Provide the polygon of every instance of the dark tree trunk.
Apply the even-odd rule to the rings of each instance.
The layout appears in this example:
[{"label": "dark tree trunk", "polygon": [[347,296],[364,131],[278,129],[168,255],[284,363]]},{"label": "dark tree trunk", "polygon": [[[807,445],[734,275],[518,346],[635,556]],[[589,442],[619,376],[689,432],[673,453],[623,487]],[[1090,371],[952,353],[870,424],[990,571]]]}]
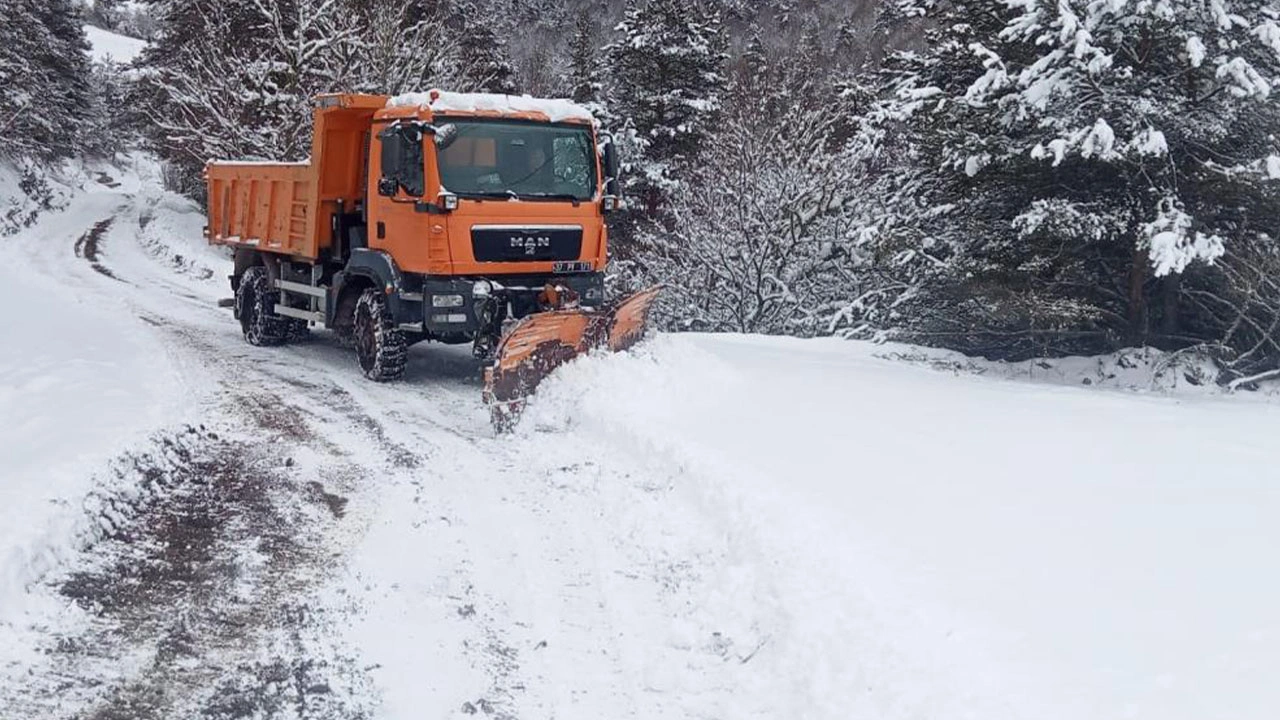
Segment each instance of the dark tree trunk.
[{"label": "dark tree trunk", "polygon": [[1169,346],[1164,349],[1173,349],[1175,344],[1172,338],[1181,334],[1180,302],[1182,279],[1181,273],[1174,273],[1163,278],[1161,284],[1162,299],[1161,332],[1163,336],[1163,345]]},{"label": "dark tree trunk", "polygon": [[1150,258],[1148,249],[1135,248],[1130,269],[1128,300],[1129,344],[1136,347],[1146,344],[1148,315],[1147,299],[1145,293],[1145,287],[1149,271]]}]

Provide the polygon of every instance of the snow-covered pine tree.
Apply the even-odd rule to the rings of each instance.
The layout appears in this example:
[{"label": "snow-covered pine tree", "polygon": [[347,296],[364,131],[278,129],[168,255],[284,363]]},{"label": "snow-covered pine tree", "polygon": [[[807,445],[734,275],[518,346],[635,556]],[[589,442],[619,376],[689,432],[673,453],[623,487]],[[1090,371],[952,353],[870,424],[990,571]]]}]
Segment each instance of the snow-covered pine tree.
[{"label": "snow-covered pine tree", "polygon": [[[771,49],[765,44],[762,28],[757,24],[753,24],[747,28],[746,42],[740,55],[729,65],[728,82],[726,89],[726,104],[733,105],[750,102],[751,98],[766,99],[778,97],[772,86],[777,80],[774,74],[774,66],[770,61]],[[762,108],[767,114],[774,108]]]},{"label": "snow-covered pine tree", "polygon": [[718,11],[680,0],[632,0],[617,31],[620,37],[609,49],[612,73],[611,99],[617,112],[632,123],[647,142],[647,156],[656,162],[695,158],[699,154],[719,112],[725,80],[723,70],[726,59],[726,39],[723,35]]},{"label": "snow-covered pine tree", "polygon": [[1107,350],[1118,345],[1151,342],[1181,344],[1203,338],[1188,337],[1179,306],[1180,275],[1220,258],[1233,242],[1276,232],[1275,187],[1280,165],[1275,133],[1279,119],[1269,80],[1280,76],[1280,29],[1275,8],[1258,0],[1111,0],[1107,2],[962,0],[925,8],[934,16],[924,54],[895,57],[894,99],[881,116],[883,133],[907,132],[916,158],[896,182],[898,216],[880,223],[883,256],[911,260],[919,273],[907,323],[915,337],[975,352],[1004,356]]},{"label": "snow-covered pine tree", "polygon": [[[201,189],[199,179],[205,161],[216,156],[210,152],[233,146],[220,136],[232,136],[237,107],[247,94],[239,78],[257,40],[255,11],[247,0],[143,0],[154,23],[155,38],[145,49],[136,63],[142,68],[137,80],[129,89],[129,100],[142,117],[141,129],[159,155],[171,164],[173,189],[199,196]],[[220,107],[219,92],[228,93],[225,107]]]},{"label": "snow-covered pine tree", "polygon": [[68,156],[80,151],[82,138],[76,122],[87,113],[90,100],[90,72],[89,45],[82,27],[83,20],[80,6],[70,0],[45,0],[35,4],[35,17],[38,25],[30,30],[42,30],[41,41],[31,57],[32,65],[42,81],[39,93],[33,100],[32,113],[44,118],[39,129],[33,128],[32,141],[56,156]]},{"label": "snow-covered pine tree", "polygon": [[611,75],[607,98],[628,142],[626,195],[650,220],[659,217],[665,200],[680,188],[681,169],[696,160],[704,148],[721,109],[727,46],[718,9],[680,0],[629,0],[623,22],[616,29],[619,38],[607,48]]},{"label": "snow-covered pine tree", "polygon": [[[252,43],[255,15],[251,4],[245,0],[231,0],[222,4],[211,0],[143,0],[154,20],[158,37],[143,52],[142,65],[158,69],[178,67],[180,56],[194,44],[206,44],[219,53],[231,50],[234,45]],[[209,34],[210,28],[229,28],[230,37]]]},{"label": "snow-covered pine tree", "polygon": [[0,24],[0,140],[0,152],[11,157],[38,149],[32,138],[33,131],[41,126],[44,115],[37,106],[46,82],[46,72],[34,62],[37,49],[45,40],[47,34],[36,13],[36,3],[29,0],[17,0],[12,5],[6,22]]},{"label": "snow-covered pine tree", "polygon": [[19,171],[18,193],[0,198],[0,236],[32,224],[39,213],[54,208],[55,194],[48,180],[50,160],[83,154],[95,111],[89,79],[90,69],[88,46],[81,27],[80,7],[64,0],[41,2],[34,0],[12,0],[6,7],[4,22],[0,24],[0,160]]},{"label": "snow-covered pine tree", "polygon": [[122,66],[112,62],[93,62],[89,79],[90,87],[90,103],[82,123],[83,135],[81,146],[83,154],[90,157],[109,158],[136,145],[139,138],[137,127],[139,119],[134,109],[128,105],[126,93],[127,81]]},{"label": "snow-covered pine tree", "polygon": [[496,18],[486,13],[474,2],[469,1],[456,4],[453,13],[453,32],[457,34],[459,46],[456,82],[459,91],[511,94],[516,92],[515,75],[508,52],[507,43],[496,28]]},{"label": "snow-covered pine tree", "polygon": [[599,32],[595,19],[595,12],[585,9],[579,12],[574,24],[574,31],[569,46],[569,73],[564,83],[571,99],[585,105],[599,106],[602,99],[603,84],[601,80],[600,67],[601,54],[598,40]]},{"label": "snow-covered pine tree", "polygon": [[93,25],[107,29],[113,30],[118,26],[122,12],[119,0],[94,0],[86,6],[85,19]]},{"label": "snow-covered pine tree", "polygon": [[80,7],[67,0],[36,2],[32,0],[14,0],[10,7],[10,14],[0,28],[0,138],[6,139],[2,153],[12,156],[67,157],[81,150],[82,131],[79,122],[86,114],[90,100],[88,44],[81,26]]}]

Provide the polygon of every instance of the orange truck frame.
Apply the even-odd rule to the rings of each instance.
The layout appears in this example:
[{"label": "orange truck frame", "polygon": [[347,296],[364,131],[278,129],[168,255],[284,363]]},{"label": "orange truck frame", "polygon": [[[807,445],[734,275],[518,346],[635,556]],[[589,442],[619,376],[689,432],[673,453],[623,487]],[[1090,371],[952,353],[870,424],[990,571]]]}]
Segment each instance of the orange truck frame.
[{"label": "orange truck frame", "polygon": [[362,371],[373,380],[393,380],[403,373],[408,345],[426,340],[473,345],[476,356],[492,361],[489,391],[505,401],[517,398],[570,353],[605,344],[618,350],[639,337],[652,296],[614,308],[605,307],[603,274],[608,254],[606,215],[620,207],[613,142],[599,135],[590,112],[571,103],[510,96],[455,94],[437,91],[398,97],[349,94],[320,96],[315,100],[313,152],[306,163],[210,162],[206,168],[209,242],[234,248],[234,310],[249,344],[278,345],[304,334],[311,325],[326,326],[355,347]]}]

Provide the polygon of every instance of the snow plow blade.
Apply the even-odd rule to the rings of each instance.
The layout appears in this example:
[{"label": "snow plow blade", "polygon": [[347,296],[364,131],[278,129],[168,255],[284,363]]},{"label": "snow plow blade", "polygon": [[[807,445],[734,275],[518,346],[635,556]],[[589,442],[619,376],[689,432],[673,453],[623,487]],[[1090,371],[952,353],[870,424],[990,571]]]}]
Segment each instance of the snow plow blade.
[{"label": "snow plow blade", "polygon": [[491,419],[498,432],[510,431],[518,421],[524,402],[555,369],[578,356],[602,348],[615,352],[627,350],[641,340],[647,327],[649,311],[662,289],[658,286],[637,293],[606,310],[567,309],[544,312],[521,319],[501,339],[492,362],[485,372],[484,402],[490,406]]},{"label": "snow plow blade", "polygon": [[661,291],[661,286],[656,286],[636,293],[615,306],[610,312],[610,319],[608,327],[607,346],[611,352],[626,351],[641,340],[647,328],[649,312]]}]

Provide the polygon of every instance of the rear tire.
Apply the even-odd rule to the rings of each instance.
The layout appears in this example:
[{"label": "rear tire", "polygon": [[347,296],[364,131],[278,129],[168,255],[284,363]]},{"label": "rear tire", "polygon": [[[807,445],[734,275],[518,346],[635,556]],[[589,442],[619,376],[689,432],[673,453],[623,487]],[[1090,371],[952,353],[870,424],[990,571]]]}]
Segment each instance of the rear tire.
[{"label": "rear tire", "polygon": [[294,318],[286,318],[286,343],[306,342],[310,337],[310,327],[308,321]]},{"label": "rear tire", "polygon": [[247,269],[241,278],[236,293],[236,309],[245,339],[250,345],[262,347],[282,345],[287,338],[288,329],[284,318],[275,313],[275,294],[270,287],[270,280],[265,267],[258,266]]},{"label": "rear tire", "polygon": [[377,289],[366,289],[357,302],[354,315],[353,335],[357,356],[362,370],[369,379],[379,382],[395,381],[403,376],[407,355],[407,344],[403,333],[396,327],[386,303],[385,295]]}]

